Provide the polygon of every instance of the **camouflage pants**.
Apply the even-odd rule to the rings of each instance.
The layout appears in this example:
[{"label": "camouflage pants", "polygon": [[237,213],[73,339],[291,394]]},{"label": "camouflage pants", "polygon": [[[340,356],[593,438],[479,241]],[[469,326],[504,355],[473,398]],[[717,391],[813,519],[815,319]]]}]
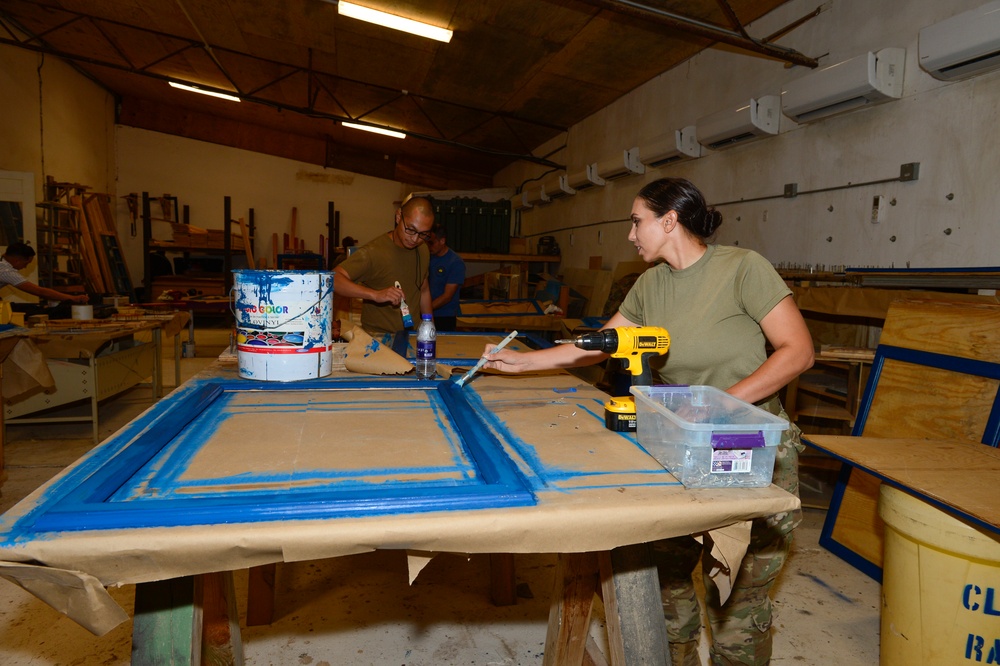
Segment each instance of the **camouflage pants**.
[{"label": "camouflage pants", "polygon": [[[794,527],[801,521],[800,511],[769,516],[753,521],[750,542],[729,598],[724,605],[719,603],[718,592],[712,581],[705,576],[706,608],[712,632],[711,658],[713,666],[747,665],[760,666],[768,664],[771,656],[771,604],[769,593],[787,557]],[[701,613],[691,574],[700,559],[708,555],[693,537],[686,536],[654,542],[653,548],[660,576],[661,594],[674,666],[699,666],[697,646],[701,630]],[[802,448],[799,429],[793,424],[778,446],[773,483],[798,496],[798,455]],[[772,411],[785,415],[779,404]],[[703,561],[703,572],[710,569],[709,563]]]}]

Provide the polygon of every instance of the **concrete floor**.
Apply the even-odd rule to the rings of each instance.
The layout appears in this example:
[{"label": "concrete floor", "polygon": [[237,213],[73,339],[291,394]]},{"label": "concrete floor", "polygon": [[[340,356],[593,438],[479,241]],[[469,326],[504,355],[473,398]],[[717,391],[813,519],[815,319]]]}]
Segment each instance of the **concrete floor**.
[{"label": "concrete floor", "polygon": [[[494,607],[489,600],[487,556],[438,555],[410,586],[404,553],[385,551],[330,560],[299,562],[278,567],[276,619],[271,626],[245,628],[246,571],[237,572],[236,580],[243,632],[245,663],[252,665],[402,664],[408,666],[541,664],[555,556],[547,555],[516,556],[519,603],[509,607]],[[803,525],[797,530],[792,555],[775,591],[774,664],[867,666],[878,663],[880,586],[817,545],[825,510],[807,507]],[[7,665],[129,664],[132,622],[123,623],[103,637],[96,637],[14,585],[0,581],[0,663]],[[4,511],[91,448],[90,424],[11,425],[6,446],[7,479],[0,490],[0,511]],[[150,389],[136,388],[101,405],[101,438],[108,436],[151,404]],[[199,340],[196,358],[182,359],[182,380],[205,367],[220,350]],[[807,476],[803,480],[808,505],[821,506],[829,485]],[[111,591],[113,597],[131,614],[134,588],[128,585]],[[599,613],[591,629],[600,646],[606,641]],[[172,384],[173,360],[165,359],[165,384]]]}]

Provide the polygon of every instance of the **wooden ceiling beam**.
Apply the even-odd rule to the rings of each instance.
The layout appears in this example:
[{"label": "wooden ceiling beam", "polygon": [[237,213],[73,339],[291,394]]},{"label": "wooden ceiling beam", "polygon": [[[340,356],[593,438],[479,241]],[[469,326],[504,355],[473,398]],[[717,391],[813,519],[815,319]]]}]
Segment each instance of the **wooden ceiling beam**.
[{"label": "wooden ceiling beam", "polygon": [[745,37],[737,32],[697,19],[641,4],[630,0],[580,0],[599,8],[627,15],[647,21],[651,21],[693,34],[793,64],[814,68],[818,66],[818,61],[792,49]]},{"label": "wooden ceiling beam", "polygon": [[126,97],[122,99],[118,121],[124,125],[207,142],[381,178],[397,180],[426,189],[472,189],[492,186],[492,180],[488,175],[471,173],[439,164],[407,157],[386,156],[382,151],[365,149],[337,142],[328,136],[307,136],[197,112],[137,98]]}]

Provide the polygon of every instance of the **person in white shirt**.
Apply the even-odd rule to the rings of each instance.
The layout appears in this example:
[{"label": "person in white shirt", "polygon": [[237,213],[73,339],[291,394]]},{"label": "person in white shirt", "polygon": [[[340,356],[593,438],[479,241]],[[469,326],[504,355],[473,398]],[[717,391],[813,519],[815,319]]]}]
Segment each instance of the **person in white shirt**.
[{"label": "person in white shirt", "polygon": [[72,295],[35,284],[26,279],[19,271],[29,265],[35,256],[35,250],[30,246],[22,242],[15,242],[8,246],[0,259],[0,286],[9,285],[27,293],[43,299],[81,303],[86,303],[90,300],[87,294]]}]

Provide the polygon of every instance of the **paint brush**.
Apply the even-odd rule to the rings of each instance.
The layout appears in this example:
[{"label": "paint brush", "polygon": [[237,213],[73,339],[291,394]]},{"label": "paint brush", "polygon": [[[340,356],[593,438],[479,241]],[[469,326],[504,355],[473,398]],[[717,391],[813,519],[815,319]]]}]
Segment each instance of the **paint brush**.
[{"label": "paint brush", "polygon": [[[472,368],[456,382],[460,388],[479,371],[484,366],[487,361],[485,353]],[[517,336],[518,332],[514,330],[495,347],[493,349],[491,353],[495,353],[501,350]]]},{"label": "paint brush", "polygon": [[[405,298],[401,298],[400,307],[404,328],[408,329],[413,328],[413,321],[408,306],[405,301]],[[401,289],[400,281],[395,281],[395,287]]]}]

